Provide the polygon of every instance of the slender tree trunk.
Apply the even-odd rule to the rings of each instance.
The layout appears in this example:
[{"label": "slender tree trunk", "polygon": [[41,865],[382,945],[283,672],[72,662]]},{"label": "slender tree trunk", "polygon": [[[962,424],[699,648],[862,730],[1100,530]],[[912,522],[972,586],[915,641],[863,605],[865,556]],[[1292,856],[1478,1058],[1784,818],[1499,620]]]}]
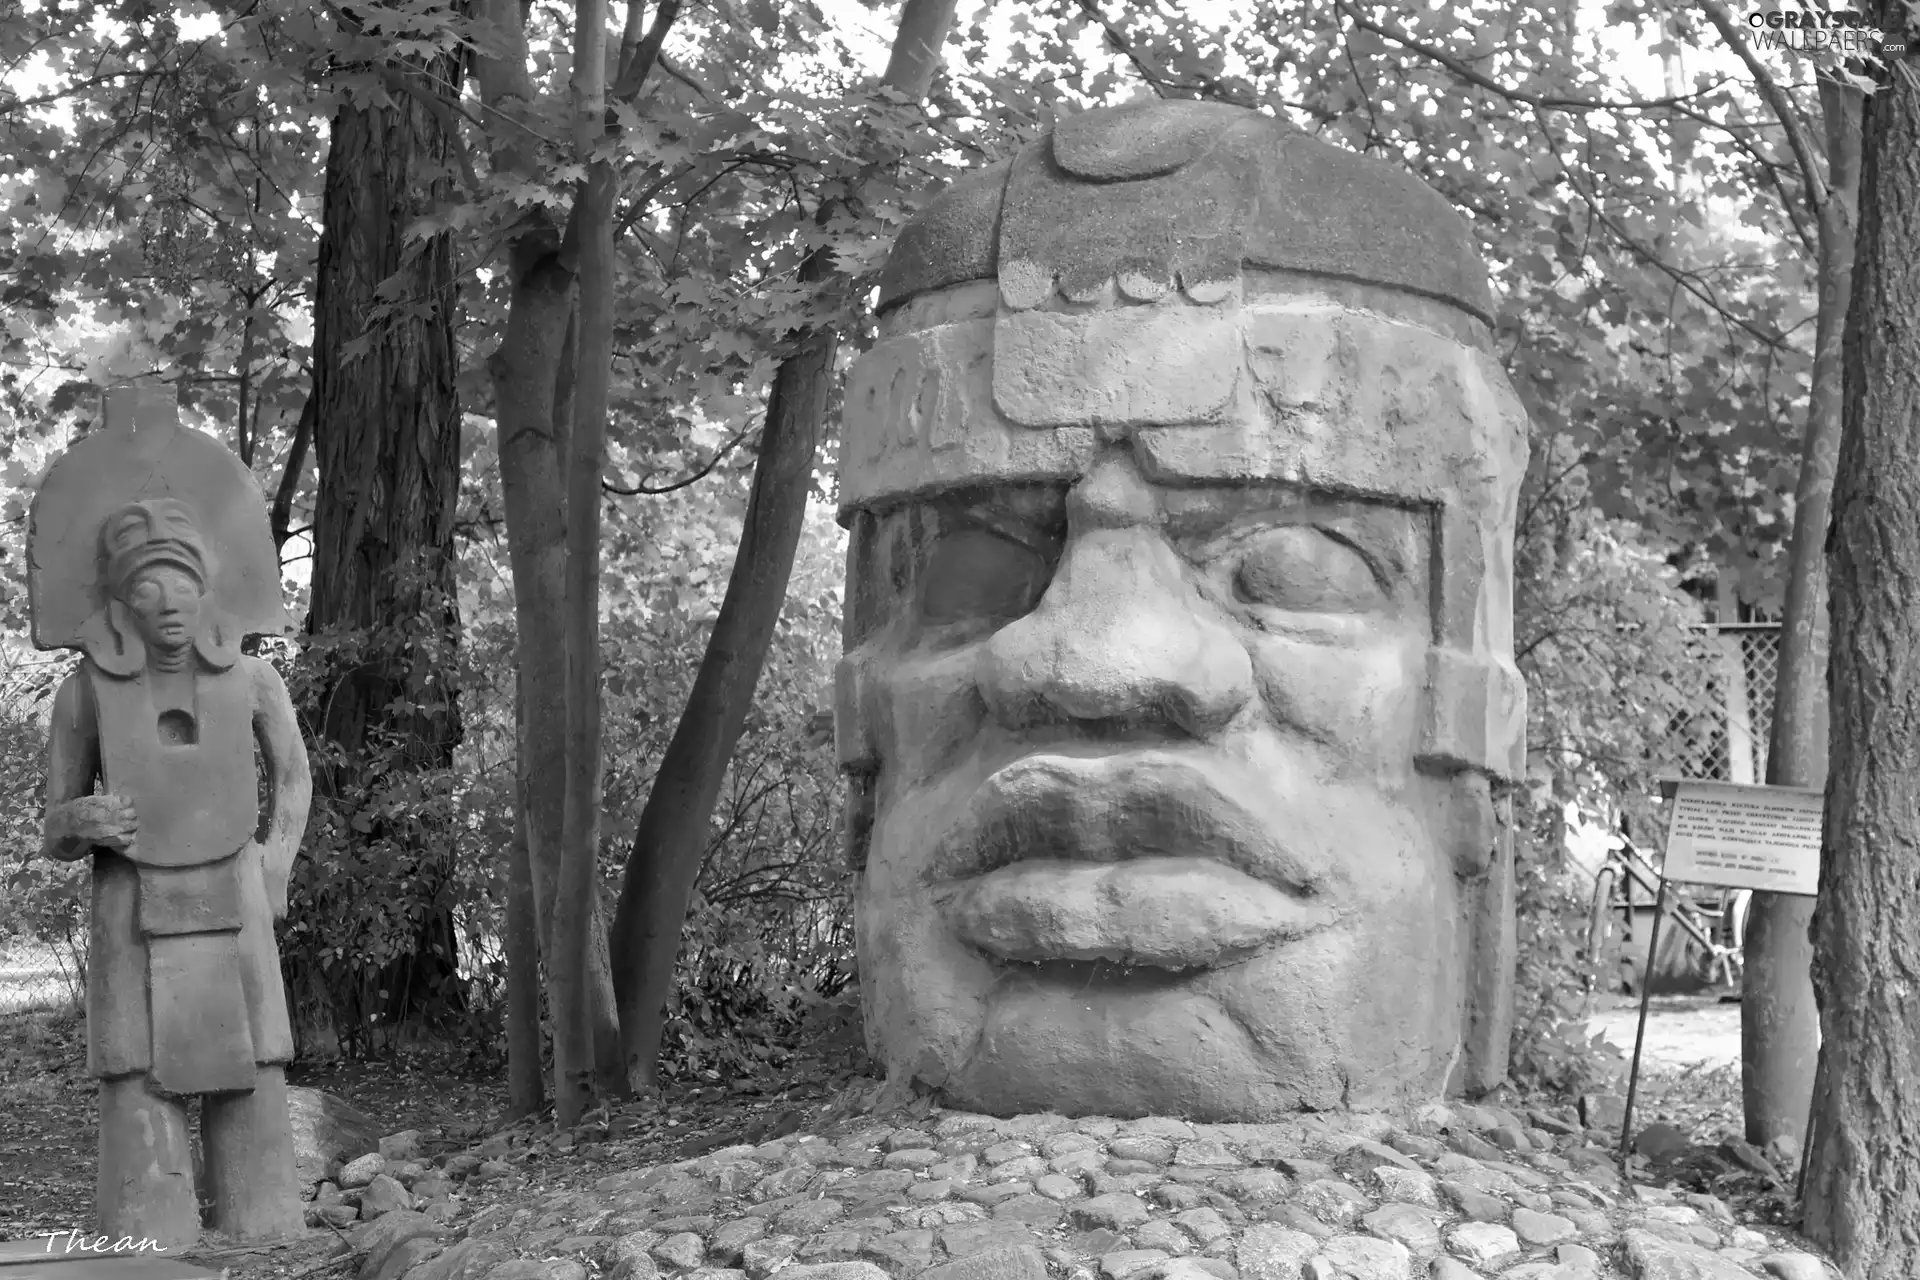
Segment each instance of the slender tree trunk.
[{"label": "slender tree trunk", "polygon": [[[565,787],[561,855],[548,964],[553,1022],[556,1125],[575,1125],[595,1098],[588,967],[589,931],[593,923],[600,823],[601,757],[599,670],[599,599],[601,486],[612,358],[615,176],[608,162],[591,161],[577,193],[573,221],[579,255],[574,417],[569,447],[564,621],[567,646]],[[576,156],[584,162],[605,131],[607,42],[606,0],[580,0],[576,6],[572,92]]]},{"label": "slender tree trunk", "polygon": [[303,476],[312,439],[317,399],[310,392],[303,406],[275,492],[270,504],[270,527],[277,553],[284,553],[285,544],[292,535],[292,506]]},{"label": "slender tree trunk", "polygon": [[[537,216],[524,224],[507,249],[508,321],[499,348],[489,357],[518,637],[516,660],[525,704],[521,800],[525,809],[536,928],[543,958],[549,955],[563,835],[566,768],[565,490],[562,471],[573,414],[575,258],[558,228]],[[519,0],[487,0],[483,17],[498,30],[503,57],[478,56],[476,69],[483,99],[491,109],[516,116],[535,98]],[[604,1094],[623,1094],[626,1089],[602,912],[596,893],[588,946],[588,988],[596,1086]],[[496,167],[534,178],[538,159],[523,148],[527,134],[510,132],[495,154]]]},{"label": "slender tree trunk", "polygon": [[[1911,63],[1893,59],[1866,105],[1854,303],[1845,334],[1844,434],[1837,466],[1832,544],[1831,760],[1813,975],[1824,1040],[1806,1191],[1805,1231],[1835,1256],[1849,1280],[1908,1280],[1920,1274],[1920,823],[1920,515],[1920,225],[1920,82]],[[1891,41],[1920,37],[1901,4],[1870,6]]]},{"label": "slender tree trunk", "polygon": [[942,51],[954,22],[957,0],[906,0],[884,77],[884,83],[914,101],[925,98],[940,64]]},{"label": "slender tree trunk", "polygon": [[[826,326],[804,334],[774,376],[736,559],[694,683],[640,818],[624,873],[612,930],[613,974],[629,1079],[650,1082],[656,1078],[661,1038],[686,916],[707,845],[713,808],[754,694],[784,601],[802,529],[826,412],[840,335]],[[884,84],[915,101],[926,96],[954,16],[956,0],[906,0]],[[815,284],[830,278],[833,264],[818,250],[802,262],[800,280]]]},{"label": "slender tree trunk", "polygon": [[[364,634],[371,647],[328,676],[309,722],[347,753],[345,768],[321,771],[322,794],[347,795],[376,783],[367,769],[375,742],[400,741],[401,759],[382,761],[385,779],[448,766],[461,735],[453,679],[453,657],[459,633],[453,532],[459,478],[461,414],[456,392],[457,277],[452,242],[446,234],[409,246],[402,235],[415,218],[448,193],[445,174],[452,144],[433,109],[414,96],[397,96],[388,106],[344,104],[331,122],[316,281],[311,438],[318,470],[309,633],[342,630]],[[450,875],[451,831],[436,837],[401,833],[425,907],[410,946],[367,990],[387,994],[377,1011],[397,1020],[462,1003],[451,909],[442,890]],[[459,59],[440,58],[405,69],[427,97],[458,94]],[[377,287],[393,277],[412,308],[377,320]],[[371,851],[387,831],[377,822],[362,846]],[[365,351],[350,359],[346,347],[365,337]]]},{"label": "slender tree trunk", "polygon": [[[776,373],[735,563],[695,682],[642,812],[613,921],[614,979],[629,1078],[653,1082],[665,1013],[688,904],[704,856],[712,813],[730,756],[742,729],[779,613],[797,549],[826,409],[838,337],[830,328],[808,335],[799,352],[783,361]],[[801,278],[818,279],[825,271],[810,258]]]},{"label": "slender tree trunk", "polygon": [[[507,1023],[509,1110],[514,1117],[536,1115],[545,1105],[540,1014],[539,946],[528,841],[525,795],[517,793],[514,808],[514,839],[508,851],[506,918],[504,945],[507,973]],[[523,699],[515,698],[519,740],[525,742]],[[523,767],[516,767],[516,793],[524,792]],[[524,763],[527,754],[520,749],[518,758]]]},{"label": "slender tree trunk", "polygon": [[[1841,428],[1843,388],[1842,341],[1851,296],[1860,155],[1861,93],[1824,75],[1818,83],[1827,140],[1827,197],[1818,210],[1819,255],[1816,343],[1795,510],[1766,781],[1777,786],[1824,787],[1828,762],[1826,679],[1828,632],[1825,547]],[[1811,984],[1813,897],[1756,892],[1752,899],[1743,947],[1745,972],[1742,1012],[1743,1102],[1747,1140],[1761,1147],[1784,1135],[1802,1141],[1818,1062],[1818,1014]]]}]

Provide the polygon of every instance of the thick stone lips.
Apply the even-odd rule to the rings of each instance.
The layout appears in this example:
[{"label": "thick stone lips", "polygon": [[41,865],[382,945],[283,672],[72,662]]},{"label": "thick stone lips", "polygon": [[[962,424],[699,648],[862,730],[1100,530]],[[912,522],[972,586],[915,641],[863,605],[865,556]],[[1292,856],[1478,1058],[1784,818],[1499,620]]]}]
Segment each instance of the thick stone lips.
[{"label": "thick stone lips", "polygon": [[1300,938],[1333,922],[1336,913],[1281,891],[1209,858],[1147,857],[1120,864],[1094,865],[1053,860],[1017,863],[972,881],[949,905],[949,916],[962,938],[1000,961],[1016,963],[1111,961],[1120,965],[1186,972],[1241,962],[1275,944]]},{"label": "thick stone lips", "polygon": [[1338,913],[1322,896],[1328,877],[1314,871],[1223,785],[1224,763],[1158,750],[1095,755],[1032,754],[994,773],[946,840],[934,865],[949,918],[969,943],[1006,962],[1106,960],[1173,970],[1199,969],[1240,961],[1266,947],[1330,925]]}]

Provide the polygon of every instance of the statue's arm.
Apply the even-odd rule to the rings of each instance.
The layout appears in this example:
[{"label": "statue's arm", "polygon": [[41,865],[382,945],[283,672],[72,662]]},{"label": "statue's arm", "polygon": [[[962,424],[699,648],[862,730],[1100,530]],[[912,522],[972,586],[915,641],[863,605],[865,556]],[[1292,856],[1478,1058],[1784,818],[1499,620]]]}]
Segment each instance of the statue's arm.
[{"label": "statue's arm", "polygon": [[264,870],[268,898],[276,919],[284,918],[287,908],[288,881],[308,820],[312,791],[308,759],[291,699],[277,671],[265,660],[248,659],[252,668],[254,729],[268,772],[271,805],[264,851]]},{"label": "statue's arm", "polygon": [[94,842],[79,831],[78,815],[71,802],[91,794],[100,769],[97,728],[81,671],[69,674],[56,691],[52,710],[46,761],[46,806],[41,850],[44,856],[64,861],[75,861],[91,852]]}]

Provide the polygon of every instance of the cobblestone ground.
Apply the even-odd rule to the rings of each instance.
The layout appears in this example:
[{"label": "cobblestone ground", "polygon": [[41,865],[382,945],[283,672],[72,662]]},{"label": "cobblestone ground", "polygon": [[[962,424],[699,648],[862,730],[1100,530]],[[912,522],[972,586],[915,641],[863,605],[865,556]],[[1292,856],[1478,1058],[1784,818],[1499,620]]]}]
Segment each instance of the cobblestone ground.
[{"label": "cobblestone ground", "polygon": [[[619,1146],[560,1134],[524,1142],[499,1134],[469,1149],[422,1160],[419,1134],[397,1133],[319,1186],[308,1220],[344,1231],[343,1257],[361,1280],[763,1280],[1043,1280],[1599,1280],[1829,1280],[1839,1275],[1784,1230],[1743,1225],[1719,1197],[1625,1182],[1612,1161],[1608,1135],[1584,1131],[1569,1112],[1432,1105],[1411,1116],[1337,1115],[1266,1125],[1201,1125],[1166,1119],[991,1118],[928,1108],[923,1118],[879,1123],[865,1116],[666,1164],[622,1168]],[[579,1185],[535,1188],[528,1177],[556,1146],[583,1160]]]}]

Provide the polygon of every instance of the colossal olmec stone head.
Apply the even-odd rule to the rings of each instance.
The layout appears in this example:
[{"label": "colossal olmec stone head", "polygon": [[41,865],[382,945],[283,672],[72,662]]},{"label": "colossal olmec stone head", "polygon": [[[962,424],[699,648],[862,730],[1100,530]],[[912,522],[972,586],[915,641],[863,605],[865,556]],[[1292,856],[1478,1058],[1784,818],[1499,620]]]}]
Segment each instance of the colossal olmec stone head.
[{"label": "colossal olmec stone head", "polygon": [[1527,439],[1524,413],[1491,351],[1489,287],[1466,226],[1443,199],[1403,172],[1320,143],[1266,116],[1214,104],[1163,102],[1087,112],[946,192],[903,230],[882,278],[879,341],[849,375],[840,476],[842,517],[853,535],[836,738],[853,785],[847,832],[860,879],[858,942],[869,1042],[886,1067],[980,1110],[1259,1119],[1303,1108],[1390,1105],[1502,1073],[1511,910],[1494,797],[1521,772],[1525,693],[1512,663],[1510,549]]}]

